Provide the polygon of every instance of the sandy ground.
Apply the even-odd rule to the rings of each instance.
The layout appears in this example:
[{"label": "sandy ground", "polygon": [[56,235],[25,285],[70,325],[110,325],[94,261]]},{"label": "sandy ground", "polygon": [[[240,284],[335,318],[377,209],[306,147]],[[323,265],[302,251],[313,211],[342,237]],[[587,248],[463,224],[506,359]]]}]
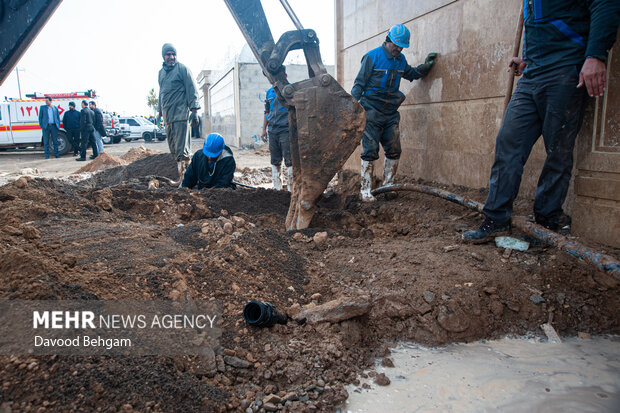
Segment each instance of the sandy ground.
[{"label": "sandy ground", "polygon": [[[538,246],[523,252],[498,249],[494,244],[470,245],[459,243],[460,233],[480,223],[478,215],[446,201],[418,193],[404,193],[395,198],[382,196],[373,205],[359,202],[359,176],[341,173],[337,184],[325,193],[309,229],[290,233],[283,229],[291,195],[284,191],[253,189],[193,191],[169,187],[160,177],[174,177],[176,164],[167,151],[105,170],[80,182],[22,177],[0,188],[0,299],[55,300],[156,300],[185,299],[215,301],[221,305],[222,335],[219,345],[203,357],[36,356],[25,354],[0,357],[0,411],[189,411],[296,412],[332,411],[348,397],[345,385],[360,385],[359,373],[373,368],[375,358],[389,355],[388,347],[402,341],[434,346],[527,334],[542,335],[541,324],[550,321],[562,337],[620,333],[620,281],[556,249]],[[241,315],[244,304],[253,299],[268,302],[290,317],[288,324],[262,329],[246,325]],[[265,181],[266,153],[247,152],[259,170],[241,166],[238,179]],[[458,187],[443,188],[480,202],[487,195],[482,191]],[[527,214],[533,205],[525,199],[516,203],[516,214]],[[617,258],[618,249],[592,245]],[[148,189],[154,179],[160,181],[159,189]],[[56,162],[78,163],[68,158]],[[239,150],[239,165],[245,155]],[[53,168],[44,173],[61,173]]]}]

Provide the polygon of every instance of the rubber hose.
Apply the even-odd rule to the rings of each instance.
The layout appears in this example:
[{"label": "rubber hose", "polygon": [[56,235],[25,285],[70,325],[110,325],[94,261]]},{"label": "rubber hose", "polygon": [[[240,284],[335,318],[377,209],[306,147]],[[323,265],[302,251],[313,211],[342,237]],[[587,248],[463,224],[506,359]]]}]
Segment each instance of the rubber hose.
[{"label": "rubber hose", "polygon": [[[582,260],[594,266],[600,270],[608,274],[620,279],[620,262],[614,258],[596,251],[546,228],[530,221],[525,217],[512,217],[512,225],[529,235],[547,244],[555,247],[565,252],[574,257]],[[483,204],[477,202],[453,193],[427,185],[411,184],[394,184],[376,189],[370,192],[375,196],[386,192],[411,191],[419,192],[439,197],[449,201],[469,208],[482,213]]]}]

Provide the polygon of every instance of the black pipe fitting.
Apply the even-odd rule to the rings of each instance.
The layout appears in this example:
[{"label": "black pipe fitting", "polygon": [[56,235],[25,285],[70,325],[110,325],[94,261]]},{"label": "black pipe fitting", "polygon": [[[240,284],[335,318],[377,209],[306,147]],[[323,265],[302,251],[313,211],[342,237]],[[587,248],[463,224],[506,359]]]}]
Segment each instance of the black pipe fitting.
[{"label": "black pipe fitting", "polygon": [[244,320],[250,325],[258,327],[271,327],[275,324],[287,324],[287,317],[276,310],[271,304],[253,300],[244,305],[243,314]]}]

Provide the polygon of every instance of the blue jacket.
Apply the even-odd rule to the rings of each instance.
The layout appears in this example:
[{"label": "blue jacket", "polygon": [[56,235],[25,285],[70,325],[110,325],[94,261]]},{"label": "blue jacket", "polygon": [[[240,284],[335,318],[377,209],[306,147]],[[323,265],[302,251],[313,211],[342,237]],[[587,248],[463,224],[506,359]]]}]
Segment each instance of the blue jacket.
[{"label": "blue jacket", "polygon": [[388,114],[395,112],[405,99],[404,94],[399,89],[401,77],[411,81],[427,76],[429,70],[425,70],[423,64],[415,68],[408,65],[406,59],[402,53],[397,57],[392,56],[384,44],[379,47],[370,51],[362,58],[360,70],[355,80],[351,95],[361,103],[365,108],[370,107],[380,112]]},{"label": "blue jacket", "polygon": [[[39,113],[38,118],[39,124],[43,130],[49,125],[48,116],[48,105],[43,105],[39,107]],[[51,107],[53,114],[53,122],[59,130],[60,128],[60,120],[59,115],[58,108],[52,105]]]},{"label": "blue jacket", "polygon": [[211,167],[209,167],[208,159],[200,149],[193,155],[192,160],[185,173],[182,183],[182,187],[191,188],[196,187],[197,191],[204,188],[229,188],[236,189],[236,185],[232,183],[236,166],[232,151],[227,145]]},{"label": "blue jacket", "polygon": [[605,62],[608,53],[615,41],[620,17],[620,1],[616,0],[525,0],[523,9],[524,17],[524,30],[523,59],[528,65],[523,72],[526,77],[531,78],[537,75],[560,67],[574,66],[578,72],[586,57],[594,57]]},{"label": "blue jacket", "polygon": [[73,110],[69,109],[63,115],[62,123],[65,129],[80,129],[80,112],[74,109]]},{"label": "blue jacket", "polygon": [[288,118],[288,110],[281,105],[273,88],[269,88],[266,93],[265,106],[265,112],[267,116],[268,127],[269,133],[277,133],[285,131],[288,131],[289,127]]}]

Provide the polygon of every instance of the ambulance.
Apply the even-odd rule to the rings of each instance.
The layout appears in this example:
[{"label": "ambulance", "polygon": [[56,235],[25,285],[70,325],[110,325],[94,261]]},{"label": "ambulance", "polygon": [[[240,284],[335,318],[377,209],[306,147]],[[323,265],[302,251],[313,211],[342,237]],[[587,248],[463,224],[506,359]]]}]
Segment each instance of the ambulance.
[{"label": "ambulance", "polygon": [[[81,110],[81,100],[96,100],[96,93],[92,89],[85,92],[78,92],[51,94],[39,94],[25,95],[31,99],[22,100],[9,99],[0,103],[0,150],[7,149],[43,148],[42,131],[38,121],[40,107],[45,104],[45,97],[49,96],[53,98],[52,103],[58,110],[62,122],[64,112],[69,110],[69,102],[73,101],[76,105],[76,110]],[[67,139],[61,122],[61,129],[58,133],[58,150],[61,157],[73,150],[72,145]]]}]

